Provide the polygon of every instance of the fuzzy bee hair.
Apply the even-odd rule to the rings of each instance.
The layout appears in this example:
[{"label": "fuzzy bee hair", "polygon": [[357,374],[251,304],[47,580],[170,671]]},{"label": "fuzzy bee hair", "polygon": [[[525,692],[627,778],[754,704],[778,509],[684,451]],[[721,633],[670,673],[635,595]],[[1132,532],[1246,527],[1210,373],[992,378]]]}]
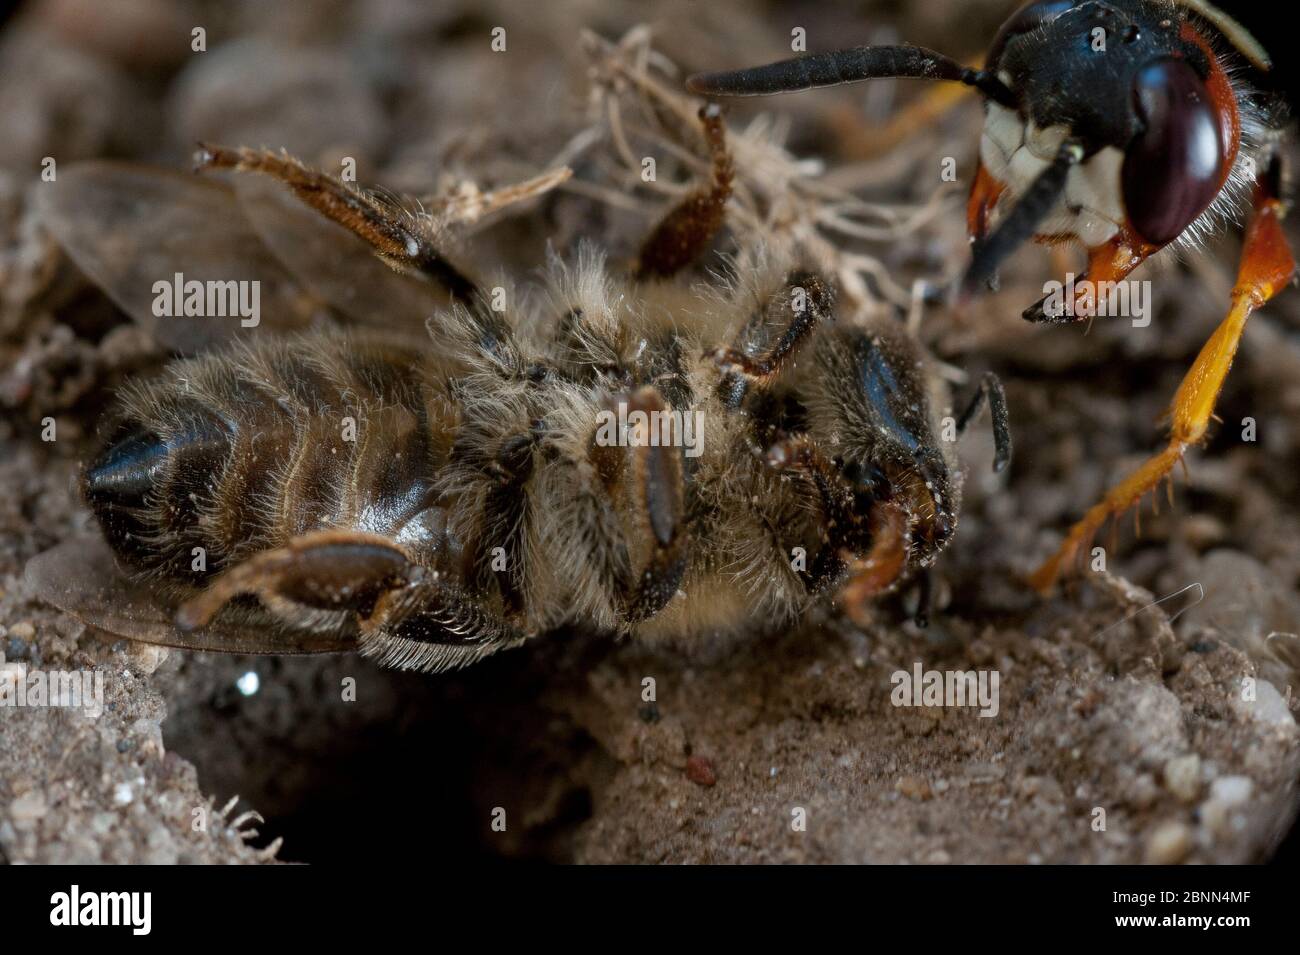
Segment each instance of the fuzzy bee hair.
[{"label": "fuzzy bee hair", "polygon": [[[1010,450],[1001,388],[988,375],[959,421],[941,422],[949,397],[928,356],[899,322],[839,315],[832,267],[787,243],[741,242],[722,273],[689,272],[712,247],[737,177],[720,110],[707,105],[697,112],[708,172],[668,210],[645,238],[631,272],[611,269],[596,246],[580,245],[571,260],[552,254],[540,289],[501,283],[489,294],[446,255],[438,234],[370,193],[267,150],[203,146],[196,165],[265,176],[363,242],[397,271],[448,294],[427,322],[427,339],[371,330],[264,337],[170,364],[159,378],[125,389],[103,446],[84,471],[81,489],[129,577],[119,590],[147,588],[169,610],[153,628],[101,608],[91,589],[50,599],[157,643],[282,653],[353,648],[395,667],[431,670],[462,666],[563,624],[652,639],[783,627],[834,596],[860,624],[872,600],[932,563],[955,529],[962,485],[953,442],[988,399],[1003,466]],[[92,168],[79,185],[93,199],[150,189],[140,172]],[[170,179],[161,194],[216,201]],[[531,180],[515,193],[562,180],[565,170]]]},{"label": "fuzzy bee hair", "polygon": [[[141,575],[180,599],[213,591],[261,561],[261,572],[218,598],[227,620],[269,615],[262,625],[354,638],[364,653],[397,667],[433,670],[462,665],[552,627],[577,623],[612,633],[680,636],[785,625],[837,588],[879,543],[861,521],[886,503],[906,519],[892,531],[907,554],[872,593],[887,589],[937,553],[935,528],[956,518],[961,482],[951,444],[936,438],[948,399],[922,350],[895,324],[857,326],[834,318],[834,289],[819,271],[762,250],[723,281],[696,285],[615,277],[595,249],[584,246],[573,263],[552,259],[544,290],[522,314],[497,313],[484,304],[456,306],[429,321],[430,343],[420,346],[373,333],[292,338],[216,352],[170,365],[162,377],[126,390],[107,447],[85,473],[85,492],[115,550]],[[619,424],[650,411],[651,428]],[[207,556],[203,572],[193,570],[196,547]],[[618,441],[600,444],[601,421]],[[800,361],[789,343],[794,323]]]}]

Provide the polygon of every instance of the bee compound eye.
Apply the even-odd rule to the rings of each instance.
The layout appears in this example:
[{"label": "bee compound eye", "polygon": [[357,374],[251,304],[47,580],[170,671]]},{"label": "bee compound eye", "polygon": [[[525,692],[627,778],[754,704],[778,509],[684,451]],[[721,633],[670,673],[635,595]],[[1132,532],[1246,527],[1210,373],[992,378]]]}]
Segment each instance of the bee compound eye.
[{"label": "bee compound eye", "polygon": [[1020,8],[1002,25],[989,51],[986,62],[986,68],[994,70],[1007,44],[1013,37],[1030,32],[1049,20],[1072,8],[1075,4],[1074,0],[1037,0]]},{"label": "bee compound eye", "polygon": [[1143,238],[1154,245],[1164,245],[1178,237],[1212,202],[1223,184],[1224,148],[1214,102],[1204,81],[1185,60],[1162,59],[1143,68],[1136,78],[1134,92],[1135,108],[1144,128],[1128,146],[1122,172],[1122,195],[1130,223]]}]

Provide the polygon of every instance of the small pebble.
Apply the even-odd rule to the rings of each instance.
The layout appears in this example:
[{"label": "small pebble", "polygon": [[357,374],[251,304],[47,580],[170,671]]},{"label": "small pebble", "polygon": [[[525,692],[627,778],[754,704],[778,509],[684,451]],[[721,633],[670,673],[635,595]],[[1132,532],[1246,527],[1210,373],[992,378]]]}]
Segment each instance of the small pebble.
[{"label": "small pebble", "polygon": [[1199,551],[1203,551],[1215,545],[1223,540],[1227,534],[1227,530],[1223,523],[1213,516],[1189,514],[1180,523],[1180,530],[1191,546]]},{"label": "small pebble", "polygon": [[1240,706],[1244,706],[1251,717],[1265,723],[1294,729],[1296,722],[1290,710],[1289,703],[1269,681],[1261,679],[1256,684],[1256,699],[1250,703],[1239,703]]},{"label": "small pebble", "polygon": [[901,776],[896,782],[895,788],[900,794],[917,801],[925,801],[932,798],[932,791],[929,782],[920,776]]},{"label": "small pebble", "polygon": [[1253,792],[1253,781],[1247,777],[1238,775],[1222,777],[1212,782],[1210,792],[1211,798],[1231,809],[1242,805],[1249,801]]},{"label": "small pebble", "polygon": [[145,674],[153,674],[163,662],[167,659],[169,652],[168,648],[142,643],[130,643],[126,650],[128,662]]},{"label": "small pebble", "polygon": [[1146,858],[1149,863],[1163,865],[1176,864],[1184,860],[1192,848],[1192,832],[1185,823],[1174,821],[1169,821],[1159,825],[1149,839],[1146,850]]},{"label": "small pebble", "polygon": [[1151,773],[1143,773],[1134,778],[1127,794],[1128,801],[1136,808],[1143,809],[1153,806],[1160,796],[1160,789]]},{"label": "small pebble", "polygon": [[714,786],[716,782],[716,777],[713,766],[707,758],[700,756],[690,756],[686,762],[686,775],[689,780],[701,786],[710,787]]},{"label": "small pebble", "polygon": [[1200,805],[1198,813],[1201,822],[1205,829],[1219,836],[1228,836],[1231,832],[1231,811],[1225,804],[1216,799],[1209,799]]},{"label": "small pebble", "polygon": [[15,825],[19,828],[25,828],[31,823],[43,817],[48,810],[43,796],[37,792],[30,792],[13,800],[10,805],[10,816]]},{"label": "small pebble", "polygon": [[1165,786],[1176,798],[1185,803],[1191,803],[1198,797],[1200,790],[1200,775],[1201,765],[1199,756],[1195,753],[1170,759],[1164,766],[1163,774]]},{"label": "small pebble", "polygon": [[131,786],[126,783],[120,783],[115,786],[113,793],[113,800],[116,805],[123,806],[130,804],[133,800],[134,796]]}]

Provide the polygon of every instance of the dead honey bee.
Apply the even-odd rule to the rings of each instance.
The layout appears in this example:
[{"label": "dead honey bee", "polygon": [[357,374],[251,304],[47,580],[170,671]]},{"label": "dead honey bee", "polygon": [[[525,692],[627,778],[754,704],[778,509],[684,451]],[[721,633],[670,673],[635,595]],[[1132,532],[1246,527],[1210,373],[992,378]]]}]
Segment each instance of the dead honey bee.
[{"label": "dead honey bee", "polygon": [[[360,324],[387,318],[392,327],[272,334],[270,327],[167,366],[160,377],[127,386],[81,479],[82,494],[102,527],[103,541],[73,541],[32,561],[28,576],[48,599],[89,623],[148,642],[201,649],[275,653],[357,650],[390,666],[434,671],[462,666],[566,623],[645,637],[768,628],[792,622],[821,598],[835,596],[858,619],[868,601],[933,563],[955,532],[963,484],[953,441],[941,439],[948,389],[902,323],[835,321],[836,289],[822,268],[772,248],[739,250],[727,277],[688,285],[680,274],[706,252],[723,221],[735,174],[718,110],[699,113],[711,173],[652,228],[630,275],[618,275],[591,245],[566,262],[553,255],[540,307],[511,306],[452,262],[425,221],[395,203],[268,151],[203,147],[198,166],[253,174],[303,201],[302,211],[260,193],[230,225],[231,195],[207,181],[100,164],[67,171],[46,207],[52,230],[87,274],[177,349],[199,349],[200,321],[156,320],[141,289],[172,272],[257,275],[269,282],[276,327],[300,325],[309,311],[293,278]],[[1005,399],[990,375],[951,426],[961,434],[988,400],[1001,470],[1011,455]],[[423,338],[402,334],[398,315],[431,315]],[[373,254],[397,271],[375,271]]]}]

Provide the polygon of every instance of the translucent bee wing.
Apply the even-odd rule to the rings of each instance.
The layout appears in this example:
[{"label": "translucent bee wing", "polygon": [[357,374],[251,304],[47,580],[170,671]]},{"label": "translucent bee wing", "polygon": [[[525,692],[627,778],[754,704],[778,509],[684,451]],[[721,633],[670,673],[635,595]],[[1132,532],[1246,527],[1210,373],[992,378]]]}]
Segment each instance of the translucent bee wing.
[{"label": "translucent bee wing", "polygon": [[[42,184],[37,192],[36,207],[43,222],[76,265],[131,317],[145,326],[164,345],[186,355],[260,328],[291,330],[307,326],[321,306],[265,248],[229,186],[191,174],[112,161],[87,161],[60,170],[56,181]],[[258,326],[244,325],[240,316],[174,316],[175,296],[157,283],[173,286],[179,274],[184,282],[256,282]]]},{"label": "translucent bee wing", "polygon": [[1284,632],[1272,632],[1266,639],[1266,645],[1274,657],[1280,662],[1288,666],[1296,673],[1300,675],[1300,635]]},{"label": "translucent bee wing", "polygon": [[322,634],[278,628],[265,614],[255,610],[238,616],[233,610],[218,617],[211,625],[184,634],[172,624],[172,611],[145,585],[121,573],[107,543],[97,535],[70,539],[30,560],[25,571],[26,584],[42,599],[91,626],[141,642],[184,649],[251,654],[299,654],[356,650],[356,637],[345,634]]},{"label": "translucent bee wing", "polygon": [[409,330],[424,337],[424,323],[435,310],[448,304],[448,298],[438,287],[413,276],[398,273],[378,258],[367,244],[351,232],[302,203],[282,185],[261,175],[238,175],[232,182],[244,213],[264,244],[299,281],[344,315],[362,325]]}]

